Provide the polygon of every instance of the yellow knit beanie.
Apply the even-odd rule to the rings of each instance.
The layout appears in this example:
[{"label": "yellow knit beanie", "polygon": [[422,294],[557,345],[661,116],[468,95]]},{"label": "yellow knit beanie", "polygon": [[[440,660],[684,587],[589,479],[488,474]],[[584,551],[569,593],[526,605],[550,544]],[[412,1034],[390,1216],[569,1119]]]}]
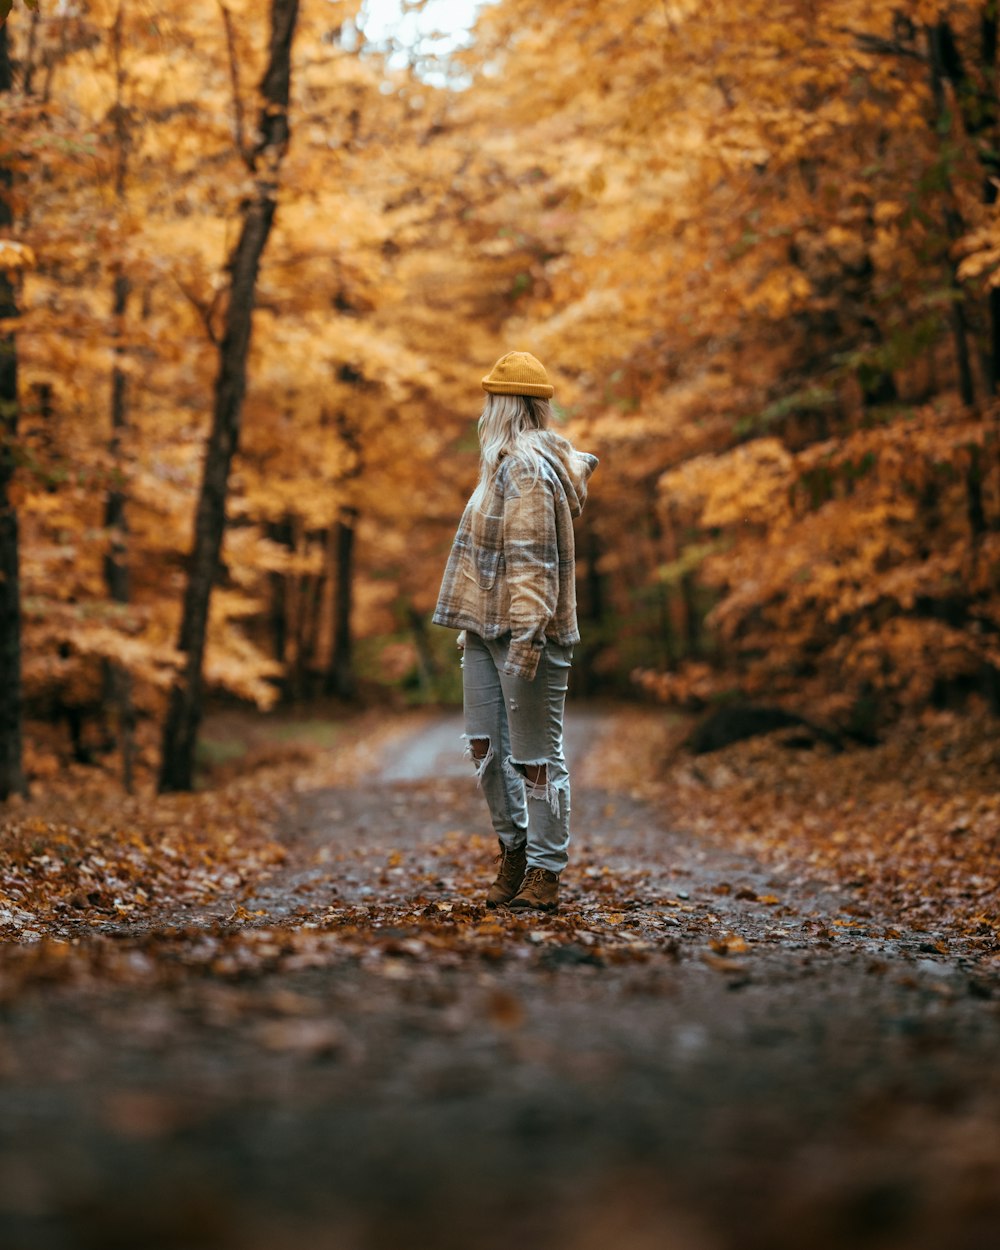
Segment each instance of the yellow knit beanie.
[{"label": "yellow knit beanie", "polygon": [[483,390],[495,394],[515,394],[551,398],[554,390],[541,363],[531,353],[514,351],[506,354],[497,361],[488,375],[482,379]]}]

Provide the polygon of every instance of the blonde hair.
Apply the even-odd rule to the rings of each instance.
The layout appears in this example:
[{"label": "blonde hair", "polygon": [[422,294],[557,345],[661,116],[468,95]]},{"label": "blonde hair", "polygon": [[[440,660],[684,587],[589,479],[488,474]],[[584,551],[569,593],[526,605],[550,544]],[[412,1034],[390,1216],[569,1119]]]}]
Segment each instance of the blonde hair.
[{"label": "blonde hair", "polygon": [[549,426],[552,414],[548,399],[525,395],[488,393],[478,424],[481,455],[479,479],[470,501],[476,510],[481,510],[503,460],[507,456],[518,454],[533,469],[533,482],[537,480],[541,467],[539,448],[539,437]]}]

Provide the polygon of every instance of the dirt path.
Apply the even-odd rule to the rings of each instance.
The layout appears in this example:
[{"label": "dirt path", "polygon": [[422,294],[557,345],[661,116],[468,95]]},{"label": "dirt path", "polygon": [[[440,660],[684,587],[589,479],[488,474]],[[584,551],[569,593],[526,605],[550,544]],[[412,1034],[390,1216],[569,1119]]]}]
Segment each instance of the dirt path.
[{"label": "dirt path", "polygon": [[990,1245],[1000,1224],[1000,1004],[995,976],[967,950],[937,934],[900,931],[891,916],[857,917],[833,887],[794,862],[777,872],[673,831],[669,813],[604,780],[614,734],[613,714],[576,714],[568,750],[574,769],[574,855],[561,916],[526,919],[484,912],[480,900],[492,853],[483,804],[460,757],[457,720],[424,715],[396,726],[340,770],[356,782],[307,789],[288,801],[286,864],[257,888],[165,920],[154,934],[109,925],[84,976],[65,977],[4,998],[0,1020],[0,1245],[6,1248],[231,1247],[246,1250],[536,1246],[564,1250],[823,1250],[835,1247],[935,1250]]},{"label": "dirt path", "polygon": [[[427,781],[440,777],[468,779],[470,767],[462,755],[462,718],[460,712],[433,717],[425,722],[418,731],[398,745],[380,765],[379,774],[382,781],[391,782]],[[599,711],[584,709],[575,711],[567,721],[564,744],[568,763],[573,770],[588,757],[600,753],[599,745],[606,727],[605,720]]]}]

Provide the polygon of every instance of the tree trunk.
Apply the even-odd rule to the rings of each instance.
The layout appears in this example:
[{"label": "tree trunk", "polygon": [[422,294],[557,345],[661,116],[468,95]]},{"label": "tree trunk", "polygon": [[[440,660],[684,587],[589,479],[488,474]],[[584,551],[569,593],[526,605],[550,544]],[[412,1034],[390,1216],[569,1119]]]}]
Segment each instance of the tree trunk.
[{"label": "tree trunk", "polygon": [[419,687],[422,695],[426,697],[433,694],[438,674],[438,668],[435,662],[428,635],[426,618],[411,605],[406,608],[417,654],[417,674]]},{"label": "tree trunk", "polygon": [[[119,263],[114,277],[112,310],[114,329],[113,365],[111,383],[111,434],[109,446],[113,477],[105,505],[105,526],[109,535],[109,544],[104,563],[105,581],[109,597],[113,602],[125,604],[129,601],[125,478],[122,447],[128,424],[128,380],[121,363],[124,354],[123,331],[130,289],[128,278]],[[107,666],[105,677],[108,699],[114,709],[121,755],[122,781],[127,792],[132,793],[134,778],[134,709],[132,704],[130,675],[123,666],[112,661]],[[113,35],[116,82],[115,124],[117,153],[115,188],[118,207],[123,209],[126,189],[128,135],[123,97],[124,75],[122,56],[124,4],[120,4],[117,15]]]},{"label": "tree trunk", "polygon": [[[287,576],[285,584],[286,634],[286,651],[284,677],[284,684],[288,700],[295,703],[302,695],[298,685],[300,633],[299,624],[302,608],[302,576],[294,571]],[[303,525],[301,517],[290,513],[288,547],[294,558],[300,553]]]},{"label": "tree trunk", "polygon": [[302,608],[298,650],[299,668],[298,687],[304,696],[311,696],[314,692],[314,678],[318,667],[317,656],[319,629],[323,591],[323,573],[305,575],[301,602]]},{"label": "tree trunk", "polygon": [[333,628],[333,644],[331,661],[327,676],[326,693],[346,699],[354,698],[356,686],[353,670],[351,619],[353,596],[355,529],[358,513],[354,507],[345,507],[337,523],[335,549],[336,571],[334,593]]},{"label": "tree trunk", "polygon": [[[273,654],[276,661],[285,667],[287,660],[287,588],[288,574],[276,571],[271,573],[271,612],[273,647]],[[291,519],[287,516],[280,521],[270,523],[266,532],[270,539],[290,549],[292,545]],[[285,682],[287,694],[287,672]]]},{"label": "tree trunk", "polygon": [[701,617],[697,603],[696,587],[697,587],[696,575],[693,571],[684,574],[680,580],[681,597],[684,608],[684,641],[686,658],[696,660],[702,658]]},{"label": "tree trunk", "polygon": [[[997,181],[1000,176],[1000,158],[997,129],[1000,112],[996,80],[1000,25],[996,0],[987,0],[981,7],[979,29],[979,76],[975,81],[967,70],[949,21],[942,20],[928,30],[928,48],[932,74],[932,85],[939,119],[946,108],[939,85],[944,80],[950,82],[966,132],[974,142],[983,173],[982,200],[989,207],[997,202]],[[989,394],[996,394],[1000,379],[1000,290],[992,289],[988,298],[989,325],[983,361],[985,386]],[[961,383],[964,399],[971,388],[964,378]],[[965,328],[955,323],[956,341]]]},{"label": "tree trunk", "polygon": [[862,405],[866,411],[876,407],[896,403],[898,399],[898,393],[892,371],[879,367],[866,367],[858,371],[858,380],[862,393]]},{"label": "tree trunk", "polygon": [[[949,80],[958,92],[963,90],[965,76],[950,27],[946,21],[927,29],[927,44],[931,91],[935,107],[935,126],[939,128],[949,113],[943,83]],[[959,390],[963,403],[968,407],[974,406],[976,397],[969,347],[968,319],[965,304],[965,293],[957,277],[957,261],[948,260],[950,283],[955,295],[951,308],[952,329],[955,345]],[[945,199],[944,220],[946,233],[951,243],[955,243],[966,231],[949,178],[946,174],[944,178]]]},{"label": "tree trunk", "polygon": [[979,544],[987,529],[984,501],[983,482],[983,471],[979,444],[971,443],[968,448],[969,459],[965,475],[967,514],[970,530],[971,545],[974,556],[978,553]]},{"label": "tree trunk", "polygon": [[[121,272],[115,277],[113,312],[116,326],[111,395],[111,430],[110,449],[114,478],[106,499],[105,524],[109,534],[109,546],[104,563],[105,581],[109,597],[114,603],[128,604],[130,595],[127,562],[127,528],[125,510],[126,498],[122,460],[122,441],[128,425],[127,377],[120,363],[122,353],[121,332],[129,291],[129,280]],[[107,666],[106,685],[109,701],[114,709],[121,755],[122,781],[127,792],[132,793],[134,780],[134,737],[135,719],[131,693],[131,679],[127,669],[112,660]]]},{"label": "tree trunk", "polygon": [[[353,669],[353,642],[351,628],[353,596],[355,532],[359,514],[352,485],[361,478],[364,468],[363,449],[358,429],[348,412],[339,410],[335,418],[338,435],[350,457],[350,467],[341,476],[339,484],[344,490],[347,501],[341,504],[334,530],[334,552],[332,634],[331,658],[324,685],[325,694],[352,700],[357,690]],[[363,377],[349,365],[343,363],[338,370],[339,381],[357,388],[363,387]]]},{"label": "tree trunk", "polygon": [[[669,587],[657,576],[656,590],[661,644],[661,661],[666,669],[671,671],[677,668],[678,647],[673,615],[672,595]],[[658,517],[654,500],[649,514],[654,556],[672,562],[677,559],[678,552],[675,527],[667,509],[667,525],[663,525]]]},{"label": "tree trunk", "polygon": [[291,72],[291,47],[298,14],[298,0],[272,0],[269,63],[260,87],[262,102],[259,142],[250,157],[256,186],[244,206],[241,233],[229,263],[229,297],[215,389],[213,419],[196,513],[194,541],[178,646],[186,658],[182,674],[172,690],[164,732],[159,786],[161,791],[190,790],[193,783],[195,742],[202,712],[203,663],[211,593],[218,569],[225,521],[226,499],[231,461],[237,448],[258,269],[275,215],[280,163],[289,138],[288,109]]},{"label": "tree trunk", "polygon": [[1000,363],[1000,290],[994,289],[989,292],[988,300],[989,318],[988,363],[987,382],[989,393],[995,395],[998,390]]},{"label": "tree trunk", "polygon": [[952,325],[955,344],[959,383],[959,391],[963,404],[967,407],[975,406],[976,398],[968,342],[968,325],[959,284],[954,282],[955,300],[952,306]]},{"label": "tree trunk", "polygon": [[[998,6],[996,0],[986,0],[980,18],[980,60],[988,107],[982,111],[984,126],[989,128],[989,143],[980,147],[980,158],[984,167],[983,190],[983,203],[989,206],[996,202],[998,193],[996,179],[1000,169],[996,150],[998,106],[996,91],[996,66],[1000,28],[998,21]],[[990,291],[988,299],[989,321],[987,386],[990,394],[996,394],[1000,383],[1000,290],[995,288]]]},{"label": "tree trunk", "polygon": [[[23,706],[21,671],[21,623],[17,511],[10,495],[10,486],[15,467],[15,451],[18,428],[17,348],[14,334],[9,331],[0,335],[0,802],[14,793],[27,794],[27,787],[22,764]],[[13,221],[10,199],[13,177],[11,169],[0,166],[0,232],[10,227]],[[18,317],[14,285],[5,272],[0,269],[0,320]],[[0,92],[10,92],[12,80],[6,27],[0,27]]]},{"label": "tree trunk", "polygon": [[582,546],[584,555],[585,579],[584,578],[586,613],[585,619],[589,627],[590,645],[584,648],[576,667],[578,672],[577,688],[584,697],[594,694],[599,684],[599,678],[593,668],[593,658],[602,639],[607,612],[605,580],[599,568],[602,551],[597,529],[592,515],[581,527]]}]

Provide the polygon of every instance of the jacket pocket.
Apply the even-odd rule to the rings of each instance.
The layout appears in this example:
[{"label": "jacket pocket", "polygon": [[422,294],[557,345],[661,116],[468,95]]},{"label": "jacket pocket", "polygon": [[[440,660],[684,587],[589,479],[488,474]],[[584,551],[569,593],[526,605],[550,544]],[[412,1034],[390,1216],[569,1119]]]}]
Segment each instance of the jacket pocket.
[{"label": "jacket pocket", "polygon": [[482,548],[472,548],[467,552],[464,568],[465,575],[475,582],[481,590],[491,590],[496,582],[499,568],[500,552],[487,550]]},{"label": "jacket pocket", "polygon": [[477,513],[472,520],[469,546],[464,563],[465,572],[483,591],[492,589],[497,579],[502,552],[503,534],[503,516]]}]

